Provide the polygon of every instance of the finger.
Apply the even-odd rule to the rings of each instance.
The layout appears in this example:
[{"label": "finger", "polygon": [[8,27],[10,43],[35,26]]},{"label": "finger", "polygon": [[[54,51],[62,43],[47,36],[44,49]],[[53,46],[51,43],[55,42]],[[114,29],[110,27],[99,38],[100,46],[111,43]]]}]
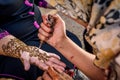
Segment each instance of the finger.
[{"label": "finger", "polygon": [[46,26],[50,27],[50,24],[48,22],[48,15],[43,15],[42,18],[43,18],[43,22]]},{"label": "finger", "polygon": [[39,32],[38,37],[41,39],[39,40],[45,41],[49,39],[49,38],[46,37],[40,33]]},{"label": "finger", "polygon": [[40,30],[39,28],[39,34],[46,36],[44,37],[48,37],[52,36],[52,34],[45,31],[41,28]]},{"label": "finger", "polygon": [[43,80],[41,76],[40,76],[35,80]]},{"label": "finger", "polygon": [[42,15],[43,23],[47,20],[47,16],[49,15]]},{"label": "finger", "polygon": [[20,58],[23,64],[24,64],[24,68],[26,71],[29,70],[30,66],[30,63],[29,58],[30,60],[29,53],[27,52],[22,52],[21,54],[21,58]]},{"label": "finger", "polygon": [[65,67],[54,64],[51,65],[59,72],[62,73],[64,70],[65,72]]},{"label": "finger", "polygon": [[46,61],[45,64],[49,66],[54,67],[60,71],[64,71],[65,69],[65,68],[62,64],[62,66],[53,62],[49,61]]},{"label": "finger", "polygon": [[48,67],[45,63],[41,62],[37,64],[39,68],[43,70],[47,70],[48,68]]},{"label": "finger", "polygon": [[42,35],[46,37],[47,38],[51,36],[51,34],[46,32],[42,29],[39,29],[39,31],[38,35]]},{"label": "finger", "polygon": [[48,59],[50,60],[49,61],[53,62],[53,63],[58,65],[61,66],[66,67],[66,64],[59,60],[53,57],[52,57]]},{"label": "finger", "polygon": [[41,24],[41,28],[45,31],[49,33],[53,32],[53,29],[49,27],[42,23]]},{"label": "finger", "polygon": [[51,76],[52,80],[62,80],[64,79],[60,79],[60,76],[57,71],[55,71],[53,67],[49,67],[48,71],[47,71],[50,76]]},{"label": "finger", "polygon": [[57,21],[61,20],[59,21],[63,21],[63,20],[58,14],[53,15],[53,16]]},{"label": "finger", "polygon": [[48,68],[48,67],[45,63],[41,62],[39,64],[35,64],[38,65],[39,68],[43,70],[47,70]]},{"label": "finger", "polygon": [[48,55],[52,58],[48,58],[50,59],[48,60],[57,64],[59,64],[64,67],[66,67],[66,64],[61,61],[60,62],[60,57],[57,55],[53,53],[49,53]]},{"label": "finger", "polygon": [[48,67],[42,60],[38,60],[38,58],[36,57],[31,57],[30,60],[31,63],[37,66],[41,69],[43,70],[47,70],[48,68]]},{"label": "finger", "polygon": [[59,59],[61,58],[57,55],[53,53],[52,53],[47,54],[51,57],[53,57]]},{"label": "finger", "polygon": [[43,76],[41,77],[45,80],[52,80],[52,79],[49,74],[46,73],[48,72],[44,72]]},{"label": "finger", "polygon": [[30,69],[30,64],[29,60],[25,59],[23,62],[24,66],[24,68],[26,71]]},{"label": "finger", "polygon": [[57,72],[62,73],[66,70],[64,69],[62,69],[55,67],[54,68]]}]

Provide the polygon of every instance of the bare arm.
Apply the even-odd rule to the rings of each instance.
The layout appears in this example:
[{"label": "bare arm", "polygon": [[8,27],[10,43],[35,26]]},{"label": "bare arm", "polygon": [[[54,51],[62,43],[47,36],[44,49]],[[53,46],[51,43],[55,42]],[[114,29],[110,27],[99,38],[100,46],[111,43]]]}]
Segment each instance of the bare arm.
[{"label": "bare arm", "polygon": [[100,80],[98,79],[103,80],[105,79],[105,74],[102,70],[98,68],[93,64],[93,60],[95,57],[95,56],[87,52],[79,47],[71,40],[67,37],[57,43],[56,46],[54,46],[57,50],[61,52],[67,59],[73,63],[84,73],[92,80]]},{"label": "bare arm", "polygon": [[[94,67],[93,60],[95,57],[95,56],[87,52],[79,47],[71,40],[66,36],[65,28],[65,24],[63,20],[58,16],[55,18],[57,18],[56,25],[54,27],[54,31],[49,28],[49,27],[45,25],[47,25],[46,20],[47,17],[44,16],[43,19],[43,23],[41,24],[41,28],[39,29],[39,33],[38,35],[40,39],[45,41],[54,47],[63,55],[70,61],[74,64],[84,73],[92,80],[105,80],[105,75],[104,71],[99,68],[98,69],[95,65]],[[50,33],[52,31],[53,31],[52,37]]]}]

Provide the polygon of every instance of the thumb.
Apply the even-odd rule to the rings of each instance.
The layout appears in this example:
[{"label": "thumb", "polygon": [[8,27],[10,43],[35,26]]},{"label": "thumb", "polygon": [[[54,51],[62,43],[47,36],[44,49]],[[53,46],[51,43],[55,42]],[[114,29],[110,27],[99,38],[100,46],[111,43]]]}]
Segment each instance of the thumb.
[{"label": "thumb", "polygon": [[23,63],[24,64],[24,68],[26,71],[30,69],[30,64],[29,60],[24,60]]},{"label": "thumb", "polygon": [[26,71],[30,69],[30,60],[29,62],[30,58],[30,57],[28,52],[23,52],[21,55],[21,60],[24,66],[24,68]]}]

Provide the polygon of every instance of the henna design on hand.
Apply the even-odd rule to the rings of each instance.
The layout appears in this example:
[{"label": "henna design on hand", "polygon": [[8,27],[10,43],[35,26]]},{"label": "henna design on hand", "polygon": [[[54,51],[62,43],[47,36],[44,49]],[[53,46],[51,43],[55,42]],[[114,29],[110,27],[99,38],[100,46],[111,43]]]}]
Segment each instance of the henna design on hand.
[{"label": "henna design on hand", "polygon": [[5,54],[5,55],[17,58],[18,58],[22,55],[20,53],[24,51],[28,51],[28,49],[27,45],[22,42],[19,40],[15,38],[13,39],[11,39],[7,44],[3,44],[2,47],[3,51]]},{"label": "henna design on hand", "polygon": [[48,61],[48,58],[50,58],[50,56],[48,56],[46,52],[41,52],[40,53],[39,48],[32,46],[29,47],[30,53],[30,57],[38,57],[38,59],[42,62]]},{"label": "henna design on hand", "polygon": [[[28,52],[30,57],[38,57],[38,61],[39,59],[42,63],[43,62],[47,61],[50,56],[48,56],[46,52],[40,52],[39,48],[38,48],[34,46],[28,46],[24,43],[18,39],[16,38],[12,39],[10,39],[10,40],[7,44],[3,44],[2,47],[3,51],[7,57],[8,56],[17,58],[21,58],[21,56],[23,53],[24,52]],[[24,60],[22,59],[21,59],[22,61]]]}]

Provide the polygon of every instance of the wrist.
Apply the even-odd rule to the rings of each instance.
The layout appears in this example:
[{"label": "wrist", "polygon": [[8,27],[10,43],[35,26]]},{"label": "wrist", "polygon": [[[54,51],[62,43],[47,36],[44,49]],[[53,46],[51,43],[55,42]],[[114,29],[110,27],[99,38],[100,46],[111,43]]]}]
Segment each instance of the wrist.
[{"label": "wrist", "polygon": [[65,36],[60,39],[58,39],[54,42],[53,42],[52,46],[55,48],[59,48],[61,46],[65,44],[65,43],[69,38],[66,36]]}]

